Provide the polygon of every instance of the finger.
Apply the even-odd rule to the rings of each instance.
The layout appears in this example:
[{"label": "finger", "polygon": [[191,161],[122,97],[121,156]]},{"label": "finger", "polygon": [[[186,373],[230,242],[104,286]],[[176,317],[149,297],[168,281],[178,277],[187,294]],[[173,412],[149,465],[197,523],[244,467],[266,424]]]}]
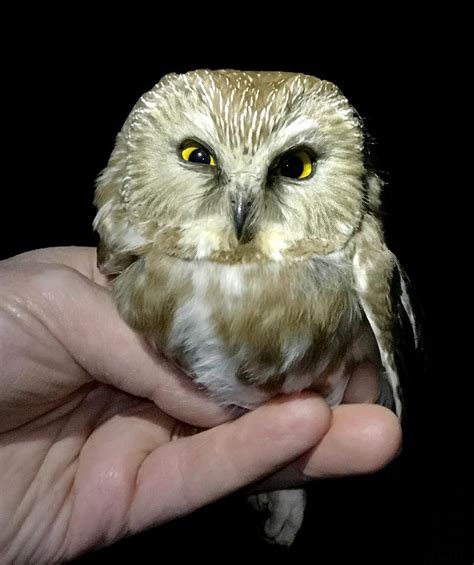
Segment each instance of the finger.
[{"label": "finger", "polygon": [[333,410],[333,416],[331,426],[328,432],[314,448],[294,463],[257,485],[256,491],[265,491],[300,486],[309,480],[324,478],[371,473],[385,467],[400,451],[402,440],[402,433],[399,419],[389,409],[376,405],[341,405]]},{"label": "finger", "polygon": [[327,477],[374,472],[382,468],[392,460],[401,448],[402,435],[400,422],[396,415],[385,407],[374,405],[359,405],[347,406],[341,405],[333,411],[333,425],[321,442],[308,457],[307,462],[303,468],[303,473],[310,477]]},{"label": "finger", "polygon": [[377,369],[374,364],[368,361],[364,361],[356,366],[353,372],[345,391],[343,399],[343,403],[359,404],[362,403],[376,403],[380,390],[380,382]]},{"label": "finger", "polygon": [[191,437],[182,438],[156,449],[142,464],[136,482],[136,491],[129,515],[129,530],[134,532],[190,512],[199,507],[226,495],[250,483],[254,482],[284,466],[318,443],[329,428],[331,417],[330,409],[323,400],[310,393],[299,396],[275,400],[233,421]]}]

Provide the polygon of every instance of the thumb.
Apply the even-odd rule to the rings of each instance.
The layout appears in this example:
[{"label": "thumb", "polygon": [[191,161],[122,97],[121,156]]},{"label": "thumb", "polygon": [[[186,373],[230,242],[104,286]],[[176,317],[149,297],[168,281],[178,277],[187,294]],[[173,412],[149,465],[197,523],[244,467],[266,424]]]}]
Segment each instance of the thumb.
[{"label": "thumb", "polygon": [[141,465],[136,482],[136,488],[125,528],[133,533],[188,513],[247,485],[255,482],[285,466],[319,443],[329,428],[331,420],[331,413],[328,404],[314,394],[305,393],[294,397],[273,400],[240,418],[195,435],[162,445],[151,453]]}]

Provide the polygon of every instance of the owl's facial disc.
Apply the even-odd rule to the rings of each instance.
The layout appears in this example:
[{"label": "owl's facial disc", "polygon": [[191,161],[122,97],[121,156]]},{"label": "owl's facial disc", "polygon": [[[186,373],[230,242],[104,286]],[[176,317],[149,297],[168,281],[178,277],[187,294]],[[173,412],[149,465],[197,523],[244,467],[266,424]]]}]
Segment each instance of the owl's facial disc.
[{"label": "owl's facial disc", "polygon": [[153,245],[163,253],[184,260],[203,260],[232,264],[236,263],[291,260],[327,254],[343,247],[357,230],[364,210],[364,175],[363,134],[358,120],[348,102],[333,84],[305,75],[280,73],[221,71],[194,71],[183,75],[169,75],[140,99],[123,128],[108,167],[100,182],[101,218],[113,213],[120,217],[122,227],[112,238],[120,250]]}]

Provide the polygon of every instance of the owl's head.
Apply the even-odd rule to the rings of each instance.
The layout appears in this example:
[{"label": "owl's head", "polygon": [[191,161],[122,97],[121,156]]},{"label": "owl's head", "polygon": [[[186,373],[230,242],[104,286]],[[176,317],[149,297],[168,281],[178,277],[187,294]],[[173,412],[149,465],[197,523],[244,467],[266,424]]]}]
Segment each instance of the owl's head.
[{"label": "owl's head", "polygon": [[359,121],[347,100],[333,84],[307,75],[276,72],[199,71],[167,75],[138,101],[119,134],[110,161],[98,181],[96,204],[99,209],[95,224],[103,243],[101,261],[106,272],[119,271],[121,262],[155,245],[163,253],[187,260],[208,260],[227,263],[277,260],[326,254],[343,247],[359,225],[366,193],[362,129]]}]

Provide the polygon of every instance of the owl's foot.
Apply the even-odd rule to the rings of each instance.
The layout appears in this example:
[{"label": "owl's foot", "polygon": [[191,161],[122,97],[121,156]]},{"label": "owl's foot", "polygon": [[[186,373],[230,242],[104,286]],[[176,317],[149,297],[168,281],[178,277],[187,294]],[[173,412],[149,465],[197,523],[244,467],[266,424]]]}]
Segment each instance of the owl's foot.
[{"label": "owl's foot", "polygon": [[258,512],[266,512],[268,515],[265,520],[263,528],[265,539],[270,543],[286,546],[290,546],[293,542],[302,524],[306,502],[306,492],[302,489],[294,489],[290,490],[281,490],[249,496],[249,502]]}]

